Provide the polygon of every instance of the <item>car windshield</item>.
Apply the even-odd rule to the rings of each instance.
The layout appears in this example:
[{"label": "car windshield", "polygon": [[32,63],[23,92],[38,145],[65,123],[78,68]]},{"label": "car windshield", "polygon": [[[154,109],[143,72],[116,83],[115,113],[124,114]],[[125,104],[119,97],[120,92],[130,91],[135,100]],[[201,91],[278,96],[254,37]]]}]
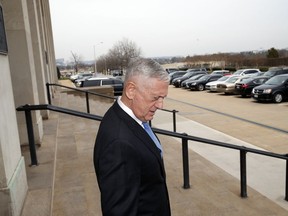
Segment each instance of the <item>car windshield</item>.
[{"label": "car windshield", "polygon": [[188,69],[187,72],[191,72],[200,71],[200,69]]},{"label": "car windshield", "polygon": [[177,72],[179,71],[173,71],[175,72],[171,72],[169,75],[171,76]]},{"label": "car windshield", "polygon": [[242,70],[238,70],[233,74],[235,75],[239,75],[244,71]]},{"label": "car windshield", "polygon": [[248,79],[252,79],[252,77],[244,77],[240,79],[240,82],[248,80]]},{"label": "car windshield", "polygon": [[235,83],[239,78],[239,76],[235,77],[231,77],[225,81],[227,82],[225,83]]},{"label": "car windshield", "polygon": [[191,71],[186,73],[182,76],[185,78],[190,76],[195,72],[193,72]]},{"label": "car windshield", "polygon": [[220,78],[216,81],[224,81],[228,79],[230,77],[228,76],[224,76]]},{"label": "car windshield", "polygon": [[243,78],[239,81],[242,83],[248,83],[254,80],[256,78],[251,77],[249,78],[244,78],[243,80]]},{"label": "car windshield", "polygon": [[199,80],[204,81],[208,79],[209,77],[209,75],[204,75],[206,76],[202,76]]},{"label": "car windshield", "polygon": [[274,76],[276,72],[275,70],[273,71],[268,71],[263,74],[266,76]]},{"label": "car windshield", "polygon": [[205,76],[203,74],[199,74],[191,77],[191,78],[195,80],[200,78],[201,77]]},{"label": "car windshield", "polygon": [[270,85],[278,85],[285,82],[286,79],[287,81],[287,76],[275,76],[273,77],[267,81],[266,80],[265,84]]}]

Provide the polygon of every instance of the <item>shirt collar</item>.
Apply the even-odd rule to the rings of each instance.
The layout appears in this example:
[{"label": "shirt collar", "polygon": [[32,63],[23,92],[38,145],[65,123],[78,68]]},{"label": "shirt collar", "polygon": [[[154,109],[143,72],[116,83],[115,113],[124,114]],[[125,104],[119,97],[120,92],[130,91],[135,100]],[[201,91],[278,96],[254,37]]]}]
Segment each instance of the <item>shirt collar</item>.
[{"label": "shirt collar", "polygon": [[117,101],[120,107],[132,118],[142,127],[144,128],[144,127],[141,120],[138,119],[134,114],[132,110],[121,101],[121,97],[120,95],[117,99]]}]

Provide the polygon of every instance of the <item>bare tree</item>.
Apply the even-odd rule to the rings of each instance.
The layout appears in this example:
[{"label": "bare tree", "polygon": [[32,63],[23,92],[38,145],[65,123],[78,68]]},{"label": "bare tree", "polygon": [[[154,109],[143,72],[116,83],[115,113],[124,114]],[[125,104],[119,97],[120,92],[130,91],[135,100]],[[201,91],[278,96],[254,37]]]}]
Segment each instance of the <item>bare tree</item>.
[{"label": "bare tree", "polygon": [[106,57],[106,63],[109,68],[114,69],[118,69],[122,70],[126,68],[130,60],[130,59],[141,56],[143,54],[142,53],[141,49],[137,47],[136,43],[133,42],[126,38],[125,37],[122,41],[118,41],[109,51]]},{"label": "bare tree", "polygon": [[82,57],[79,55],[75,53],[74,54],[71,50],[72,58],[73,63],[74,61],[74,67],[76,74],[78,71],[78,69],[80,64],[82,60]]}]

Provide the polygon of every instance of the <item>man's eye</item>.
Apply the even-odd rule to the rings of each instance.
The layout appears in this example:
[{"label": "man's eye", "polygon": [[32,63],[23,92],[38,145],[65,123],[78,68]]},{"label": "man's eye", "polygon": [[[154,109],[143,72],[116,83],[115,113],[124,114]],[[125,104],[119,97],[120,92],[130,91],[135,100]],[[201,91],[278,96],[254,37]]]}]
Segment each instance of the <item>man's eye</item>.
[{"label": "man's eye", "polygon": [[155,101],[159,100],[160,97],[154,97],[153,101],[154,100]]},{"label": "man's eye", "polygon": [[153,101],[159,101],[159,100],[163,101],[164,99],[164,97],[160,96],[156,97],[155,98],[154,96]]}]

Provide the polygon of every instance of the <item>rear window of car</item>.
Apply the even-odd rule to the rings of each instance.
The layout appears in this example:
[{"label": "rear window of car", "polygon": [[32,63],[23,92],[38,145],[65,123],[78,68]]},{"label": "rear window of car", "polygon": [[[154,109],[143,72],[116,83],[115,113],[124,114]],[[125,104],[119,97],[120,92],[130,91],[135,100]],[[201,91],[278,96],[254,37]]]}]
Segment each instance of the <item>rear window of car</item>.
[{"label": "rear window of car", "polygon": [[257,73],[259,71],[253,70],[249,70],[244,72],[246,73],[244,74],[248,74]]},{"label": "rear window of car", "polygon": [[113,80],[111,80],[107,79],[109,80],[104,80],[102,81],[102,85],[112,85],[114,83]]},{"label": "rear window of car", "polygon": [[103,80],[102,83],[102,85],[111,85],[118,84],[122,84],[122,81],[117,79],[106,79],[108,80]]},{"label": "rear window of car", "polygon": [[98,86],[100,86],[101,82],[101,80],[86,80],[84,81],[83,82],[83,87]]}]

